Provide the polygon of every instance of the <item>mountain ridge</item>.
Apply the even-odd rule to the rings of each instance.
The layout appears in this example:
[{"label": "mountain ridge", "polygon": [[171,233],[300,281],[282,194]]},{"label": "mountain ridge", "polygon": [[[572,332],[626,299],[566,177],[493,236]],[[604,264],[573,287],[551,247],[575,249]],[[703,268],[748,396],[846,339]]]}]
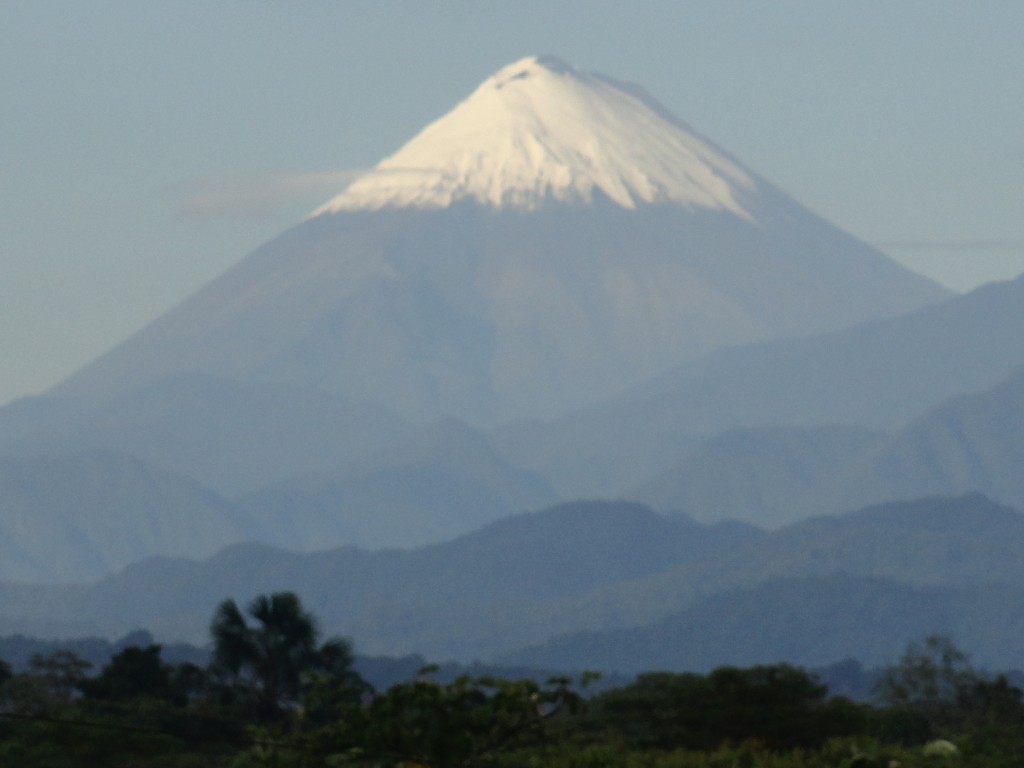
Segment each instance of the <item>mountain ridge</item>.
[{"label": "mountain ridge", "polygon": [[[457,540],[410,551],[367,552],[350,547],[300,555],[261,545],[234,545],[203,561],[157,558],[135,564],[96,585],[58,590],[0,585],[0,631],[29,626],[33,632],[99,632],[117,636],[143,625],[162,639],[202,639],[216,601],[229,596],[245,601],[256,593],[294,589],[318,615],[328,631],[351,635],[363,652],[398,654],[416,652],[437,658],[492,659],[579,633],[643,632],[679,614],[716,617],[708,632],[744,631],[748,650],[756,647],[758,627],[768,604],[774,642],[794,635],[786,616],[802,616],[799,594],[808,596],[808,625],[822,631],[820,649],[836,639],[835,628],[893,612],[877,600],[913,605],[913,594],[929,594],[940,613],[916,612],[913,619],[872,637],[889,642],[895,653],[911,640],[949,625],[928,625],[985,597],[981,620],[1002,612],[999,637],[971,636],[992,660],[1004,659],[1008,632],[1024,621],[1008,598],[1024,593],[1024,568],[1018,553],[1024,544],[1024,514],[975,495],[890,504],[805,522],[768,534],[743,526],[703,526],[683,518],[667,519],[640,505],[624,503],[571,504],[507,518]],[[832,604],[815,584],[850,582],[875,587]],[[816,641],[809,637],[794,639],[807,653]],[[857,606],[858,614],[842,615],[842,605]],[[728,605],[739,606],[731,620]],[[964,617],[953,628],[971,623]]]},{"label": "mountain ridge", "polygon": [[[601,403],[551,420],[532,419],[494,429],[495,443],[519,466],[536,470],[542,463],[555,489],[564,495],[622,495],[651,480],[653,475],[683,464],[692,450],[703,441],[738,429],[813,429],[839,427],[896,432],[950,398],[983,391],[997,385],[1024,362],[1024,278],[989,284],[912,312],[815,335],[772,340],[715,350],[697,359],[691,360]],[[582,467],[565,449],[574,442],[586,445],[587,465]],[[618,448],[628,440],[628,454]]]},{"label": "mountain ridge", "polygon": [[670,469],[656,475],[623,494],[663,511],[682,510],[703,521],[737,519],[770,528],[815,514],[832,513],[889,500],[980,492],[998,502],[1024,509],[1024,488],[1019,471],[1024,451],[1024,363],[995,385],[980,392],[958,394],[936,405],[887,436],[852,428],[788,427],[738,429],[705,441]]},{"label": "mountain ridge", "polygon": [[[58,385],[52,394],[67,397],[123,392],[184,371],[227,379],[300,386],[383,406],[418,424],[452,415],[479,427],[521,418],[549,417],[602,400],[671,366],[725,345],[833,329],[938,301],[949,292],[828,223],[688,131],[663,108],[608,80],[529,60],[506,69],[425,131],[456,121],[455,139],[409,143],[422,165],[444,164],[468,150],[471,161],[416,189],[413,199],[385,197],[388,203],[327,208],[269,242],[138,333]],[[401,182],[402,150],[346,189],[341,198],[354,199],[368,185]],[[537,191],[548,202],[534,207],[500,206],[506,186]],[[517,93],[528,105],[539,82],[535,107],[498,108]],[[418,205],[421,190],[442,195],[444,207]],[[545,144],[535,136],[545,125],[558,137]],[[573,191],[563,200],[550,191]]]},{"label": "mountain ridge", "polygon": [[0,572],[5,580],[56,582],[72,582],[102,577],[143,557],[163,553],[177,555],[210,555],[228,543],[257,536],[258,526],[246,510],[192,480],[122,453],[96,450],[53,455],[0,458],[0,497],[3,501],[0,529]]}]

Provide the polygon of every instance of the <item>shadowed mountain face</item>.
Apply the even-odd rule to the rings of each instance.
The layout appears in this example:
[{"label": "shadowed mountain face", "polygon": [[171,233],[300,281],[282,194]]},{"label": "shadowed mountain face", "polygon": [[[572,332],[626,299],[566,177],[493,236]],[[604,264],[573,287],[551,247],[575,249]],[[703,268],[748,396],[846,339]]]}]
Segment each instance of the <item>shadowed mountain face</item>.
[{"label": "shadowed mountain face", "polygon": [[[811,519],[782,529],[743,548],[697,564],[670,569],[660,574],[601,590],[601,600],[631,606],[614,629],[574,631],[503,656],[504,662],[606,669],[631,672],[654,668],[705,670],[719,664],[771,663],[783,659],[811,666],[851,657],[869,664],[893,663],[908,642],[936,633],[950,634],[981,665],[1004,668],[1017,665],[1023,652],[1024,566],[1018,552],[1024,544],[1024,514],[975,495],[885,504],[840,516]],[[562,610],[571,614],[580,601],[567,601]]]},{"label": "shadowed mountain face", "polygon": [[824,578],[784,579],[710,597],[649,627],[574,634],[498,658],[502,663],[559,669],[599,669],[631,674],[654,669],[705,672],[722,665],[746,666],[778,663],[781,659],[807,666],[826,665],[841,659],[856,659],[865,664],[881,666],[895,662],[909,643],[934,633],[954,637],[958,646],[971,649],[972,661],[996,668],[1015,668],[1024,649],[1020,641],[1021,617],[1007,612],[1006,606],[1024,600],[1024,588],[1017,586],[920,587],[890,580],[840,575]]},{"label": "shadowed mountain face", "polygon": [[[728,462],[715,466],[714,473],[742,472],[741,463],[755,461],[759,443],[764,446],[763,458],[778,465],[783,459],[769,443],[781,440],[782,453],[805,452],[820,466],[830,454],[843,459],[847,474],[858,469],[855,453],[864,440],[855,433],[866,428],[895,432],[952,397],[993,388],[1024,362],[1024,279],[991,284],[912,313],[815,336],[774,341],[715,351],[593,408],[583,409],[556,420],[524,422],[495,430],[494,442],[512,461],[525,468],[543,472],[562,495],[624,494],[661,472],[677,472],[684,483],[687,463]],[[851,426],[849,449],[837,454],[839,433],[819,439],[836,425]],[[662,505],[661,491],[645,488],[640,498]],[[690,456],[699,443],[731,431],[732,437],[700,446],[701,456]],[[854,503],[840,503],[838,510],[891,497],[858,497]],[[730,445],[742,454],[731,459],[727,455]],[[765,466],[755,472],[789,471]],[[762,429],[742,436],[739,429]],[[956,491],[972,489],[961,483]],[[806,464],[800,471],[815,472]],[[1001,428],[1012,429],[1012,419]]]},{"label": "shadowed mountain face", "polygon": [[897,499],[979,492],[999,501],[1024,509],[1024,482],[1020,469],[1024,461],[1024,368],[1020,368],[996,386],[977,394],[954,396],[889,436],[855,428],[770,428],[738,430],[707,440],[670,468],[624,494],[665,511],[682,510],[703,521],[736,519],[772,528],[817,514],[841,512],[856,507]]},{"label": "shadowed mountain face", "polygon": [[303,387],[221,379],[203,375],[187,374],[168,377],[114,397],[71,401],[49,396],[22,400],[0,410],[0,454],[35,454],[102,449],[127,453],[196,480],[225,495],[239,494],[294,475],[329,469],[391,444],[412,431],[412,426],[385,409]]},{"label": "shadowed mountain face", "polygon": [[409,547],[444,541],[511,514],[538,509],[557,500],[543,477],[520,470],[505,461],[481,434],[453,419],[445,419],[382,451],[329,472],[322,472],[277,483],[240,499],[276,545],[305,551],[349,544],[365,547]]},{"label": "shadowed mountain face", "polygon": [[646,503],[659,510],[684,512],[702,521],[741,520],[769,528],[775,528],[815,514],[833,511],[822,504],[820,489],[838,481],[885,442],[885,434],[864,429],[836,427],[800,428],[777,427],[731,431],[705,441],[688,454],[682,462],[625,492],[624,496]]},{"label": "shadowed mountain face", "polygon": [[839,502],[872,503],[886,499],[905,498],[927,494],[950,494],[979,491],[1001,502],[1024,508],[1024,392],[1024,366],[996,386],[979,393],[952,398],[909,424],[864,461],[845,481],[830,487],[831,507]]},{"label": "shadowed mountain face", "polygon": [[68,582],[94,579],[113,572],[142,557],[158,554],[204,556],[240,539],[258,538],[261,532],[247,512],[191,480],[121,454],[93,451],[66,455],[0,459],[0,497],[3,501],[0,519],[0,579],[18,581]]},{"label": "shadowed mountain face", "polygon": [[718,346],[829,329],[912,308],[941,297],[941,290],[899,269],[876,252],[802,211],[757,225],[721,212],[691,212],[665,206],[626,211],[606,203],[584,208],[555,207],[533,212],[495,211],[467,204],[439,211],[394,210],[323,215],[300,226],[265,246],[184,304],[59,387],[55,393],[78,396],[116,393],[186,370],[228,379],[285,383],[379,404],[415,420],[451,415],[477,423],[556,414],[609,397],[621,389]]}]

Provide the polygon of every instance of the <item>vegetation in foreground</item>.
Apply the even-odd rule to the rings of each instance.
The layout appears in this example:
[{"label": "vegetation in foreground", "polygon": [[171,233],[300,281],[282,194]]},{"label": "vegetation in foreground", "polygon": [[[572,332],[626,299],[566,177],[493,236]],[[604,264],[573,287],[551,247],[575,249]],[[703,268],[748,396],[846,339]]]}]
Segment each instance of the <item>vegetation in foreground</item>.
[{"label": "vegetation in foreground", "polygon": [[744,668],[722,667],[706,675],[651,672],[628,684],[585,699],[586,676],[576,682],[558,677],[547,682],[466,676],[449,683],[436,682],[427,668],[413,679],[376,692],[353,671],[351,645],[336,637],[320,643],[315,621],[293,593],[256,597],[244,614],[232,600],[222,603],[210,624],[215,658],[209,667],[163,662],[160,645],[128,646],[93,676],[82,659],[67,651],[34,658],[28,670],[17,675],[0,663],[0,767],[127,766],[146,768],[297,766],[491,766],[509,768],[628,766],[635,768],[880,768],[948,765],[993,768],[1020,765],[1024,749],[1023,693],[1004,678],[979,675],[949,640],[936,636],[914,645],[883,677],[874,706],[833,697],[804,669],[782,664]]}]

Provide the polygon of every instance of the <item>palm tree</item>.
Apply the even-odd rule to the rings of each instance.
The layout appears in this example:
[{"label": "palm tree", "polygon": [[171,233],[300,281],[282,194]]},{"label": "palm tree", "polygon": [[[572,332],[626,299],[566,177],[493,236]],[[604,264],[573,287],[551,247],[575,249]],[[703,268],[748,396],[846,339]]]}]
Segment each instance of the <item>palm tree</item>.
[{"label": "palm tree", "polygon": [[360,681],[350,668],[353,661],[350,644],[343,639],[333,638],[321,646],[317,646],[318,632],[315,617],[305,610],[295,593],[285,592],[255,597],[246,611],[257,624],[250,626],[234,601],[229,599],[220,604],[210,625],[214,646],[213,671],[236,691],[253,700],[258,717],[265,719],[278,718],[284,708],[299,705],[312,676],[317,674],[349,682]]}]

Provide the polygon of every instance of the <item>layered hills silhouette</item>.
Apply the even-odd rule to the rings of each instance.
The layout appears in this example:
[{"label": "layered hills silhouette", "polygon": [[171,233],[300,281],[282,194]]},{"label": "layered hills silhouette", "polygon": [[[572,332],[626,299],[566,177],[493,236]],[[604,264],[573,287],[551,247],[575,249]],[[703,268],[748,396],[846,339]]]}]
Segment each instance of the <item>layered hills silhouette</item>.
[{"label": "layered hills silhouette", "polygon": [[[926,307],[947,298],[948,292],[816,216],[674,116],[638,87],[581,71],[550,57],[530,57],[504,68],[361,179],[163,316],[44,395],[0,408],[0,455],[41,457],[101,450],[128,455],[199,483],[248,515],[236,539],[293,547],[410,546],[455,536],[490,520],[560,500],[613,496],[666,468],[721,425],[741,425],[743,416],[673,388],[659,404],[643,393],[675,379],[680,363],[710,372],[730,357],[701,357],[725,346],[829,331]],[[94,577],[84,552],[48,576],[41,560],[34,572],[42,580]],[[158,488],[140,486],[137,504],[188,519]],[[122,521],[125,541],[140,539],[130,514]],[[718,381],[713,390],[725,398],[733,385]],[[21,537],[42,535],[23,519]],[[634,393],[600,406],[629,386]],[[788,354],[786,345],[759,354]]]},{"label": "layered hills silhouette", "polygon": [[1024,457],[1024,368],[1019,368],[994,387],[977,393],[955,396],[933,408],[890,435],[851,428],[769,428],[732,431],[707,441],[691,452],[681,463],[623,494],[667,511],[685,511],[703,520],[739,519],[770,526],[794,521],[815,513],[834,512],[887,500],[980,491],[1001,502],[1024,508],[1024,489],[1019,470]]},{"label": "layered hills silhouette", "polygon": [[454,419],[445,419],[430,425],[386,449],[330,471],[285,480],[238,499],[277,545],[304,550],[319,549],[344,543],[356,543],[365,547],[404,547],[441,542],[513,513],[538,509],[557,500],[543,476],[516,468],[497,452],[483,434]]},{"label": "layered hills silhouette", "polygon": [[833,497],[857,500],[907,497],[924,493],[941,494],[979,490],[1000,501],[1020,507],[1024,505],[1024,482],[1020,470],[1024,457],[1024,367],[1020,367],[997,385],[982,392],[954,397],[909,424],[884,445],[853,478],[833,491]]},{"label": "layered hills silhouette", "polygon": [[577,633],[499,657],[500,663],[525,663],[538,668],[570,669],[591,668],[633,674],[653,669],[706,672],[722,665],[747,666],[785,662],[824,666],[848,659],[879,666],[895,663],[909,643],[934,633],[948,636],[983,664],[1001,668],[1018,663],[1024,647],[1018,640],[1021,618],[1007,611],[1007,607],[1024,599],[1024,588],[999,585],[952,587],[923,587],[884,579],[837,575],[820,578],[783,579],[707,598],[649,627]]},{"label": "layered hills silhouette", "polygon": [[97,633],[116,638],[143,624],[159,637],[203,642],[212,610],[225,595],[245,600],[255,593],[294,588],[320,617],[326,630],[351,635],[362,653],[402,655],[413,651],[437,659],[490,660],[549,668],[597,667],[632,672],[642,668],[696,669],[720,664],[780,661],[822,665],[850,655],[872,664],[891,662],[908,642],[931,632],[949,631],[984,665],[1008,665],[1019,655],[1024,568],[1018,555],[1024,540],[1024,515],[977,495],[881,505],[845,515],[819,517],[768,533],[737,524],[700,525],[685,518],[668,518],[632,503],[578,503],[510,517],[447,543],[405,551],[369,552],[353,548],[301,554],[255,545],[235,545],[204,561],[159,558],[143,561],[89,587],[34,588],[5,585],[0,590],[0,632],[15,625],[51,635]]},{"label": "layered hills silhouette", "polygon": [[687,513],[703,521],[730,519],[743,520],[772,528],[827,510],[823,489],[841,481],[850,471],[887,442],[887,433],[856,427],[825,426],[821,427],[763,427],[731,430],[701,442],[673,467],[657,474],[624,492],[623,496],[646,503],[661,511]]},{"label": "layered hills silhouette", "polygon": [[[722,351],[691,367],[712,373],[688,377],[686,386],[649,399],[624,397],[552,422],[529,422],[485,432],[451,419],[418,429],[387,411],[285,385],[245,384],[197,376],[176,377],[113,401],[85,406],[50,396],[0,408],[0,450],[12,458],[79,454],[136,456],[173,476],[203,480],[207,496],[242,512],[232,538],[214,537],[211,542],[254,541],[304,549],[352,543],[364,546],[415,545],[450,538],[503,515],[538,508],[561,498],[615,496],[638,499],[666,512],[683,511],[702,521],[736,518],[768,528],[824,512],[837,512],[885,500],[976,490],[1013,505],[1024,503],[1015,467],[1023,444],[1020,393],[1019,353],[1012,336],[1022,322],[1024,279],[989,286],[907,315],[830,334]],[[798,395],[808,404],[808,421],[842,415],[850,400],[828,384],[841,381],[858,353],[880,372],[875,390],[890,392],[918,417],[887,431],[859,426],[765,426],[727,430],[705,439],[687,419],[713,419],[705,408],[714,397],[740,421],[765,422],[773,415],[796,419]],[[149,541],[147,546],[124,544],[120,560],[95,559],[83,537],[79,555],[61,554],[59,568],[48,571],[49,559],[7,560],[0,577],[46,581],[93,578],[129,561],[153,554],[187,552],[169,541],[165,549],[130,508],[165,510],[167,532],[193,512],[162,484],[135,484],[133,499],[111,508],[126,510],[119,529],[125,542]],[[9,534],[11,551],[45,541],[49,524],[76,526],[75,509],[44,494],[31,503],[51,510],[23,516]],[[96,478],[65,474],[56,458],[48,464],[51,483],[88,506]],[[821,389],[801,385],[800,371],[808,370]],[[986,382],[992,390],[958,395],[978,382]],[[929,350],[921,356],[900,354],[901,348]],[[29,508],[11,498],[10,511]],[[877,415],[860,421],[887,422]],[[970,364],[953,365],[962,354]]]},{"label": "layered hills silhouette", "polygon": [[415,427],[386,409],[366,403],[358,403],[313,389],[284,385],[221,379],[201,374],[186,373],[163,379],[114,398],[76,400],[49,395],[21,400],[0,409],[0,452],[8,455],[55,453],[100,449],[130,454],[196,480],[226,495],[238,494],[300,474],[329,469],[386,447],[413,432]]},{"label": "layered hills silhouette", "polygon": [[141,626],[162,640],[203,641],[212,609],[224,598],[295,589],[331,632],[350,634],[361,651],[559,667],[600,666],[630,672],[653,665],[681,668],[781,660],[823,665],[848,654],[876,664],[928,631],[963,633],[982,663],[1005,664],[1020,650],[1021,565],[1024,438],[1024,277],[955,296],[818,217],[668,112],[640,89],[542,57],[525,59],[503,69],[350,187],[163,316],[44,395],[0,407],[0,632],[120,637]]},{"label": "layered hills silhouette", "polygon": [[232,542],[258,534],[257,525],[248,512],[184,476],[177,475],[123,454],[99,451],[0,459],[0,497],[3,501],[3,516],[0,527],[0,579],[20,581],[76,581],[99,578],[143,557],[157,554],[207,556]]},{"label": "layered hills silhouette", "polygon": [[[680,367],[595,407],[579,410],[555,420],[539,420],[502,427],[494,434],[498,445],[519,466],[543,470],[557,492],[570,496],[621,495],[661,471],[681,464],[698,443],[731,430],[750,428],[847,426],[893,432],[950,398],[994,387],[1024,362],[1024,276],[1011,281],[990,284],[926,308],[889,319],[863,323],[840,331],[723,349]],[[582,461],[568,447],[574,443],[585,447]]]},{"label": "layered hills silhouette", "polygon": [[582,502],[509,517],[448,542],[409,550],[370,551],[351,547],[301,554],[257,544],[236,544],[205,560],[150,557],[90,586],[34,587],[45,599],[33,600],[33,587],[5,587],[0,614],[36,626],[49,621],[57,634],[64,623],[81,629],[92,620],[94,632],[136,620],[148,623],[155,632],[180,632],[194,641],[205,635],[210,610],[222,593],[295,589],[332,626],[342,615],[367,621],[434,622],[427,615],[475,610],[496,602],[513,604],[554,598],[585,591],[620,579],[655,573],[668,565],[692,560],[760,534],[743,525],[700,526],[686,520],[665,518],[640,505],[608,502]]}]

